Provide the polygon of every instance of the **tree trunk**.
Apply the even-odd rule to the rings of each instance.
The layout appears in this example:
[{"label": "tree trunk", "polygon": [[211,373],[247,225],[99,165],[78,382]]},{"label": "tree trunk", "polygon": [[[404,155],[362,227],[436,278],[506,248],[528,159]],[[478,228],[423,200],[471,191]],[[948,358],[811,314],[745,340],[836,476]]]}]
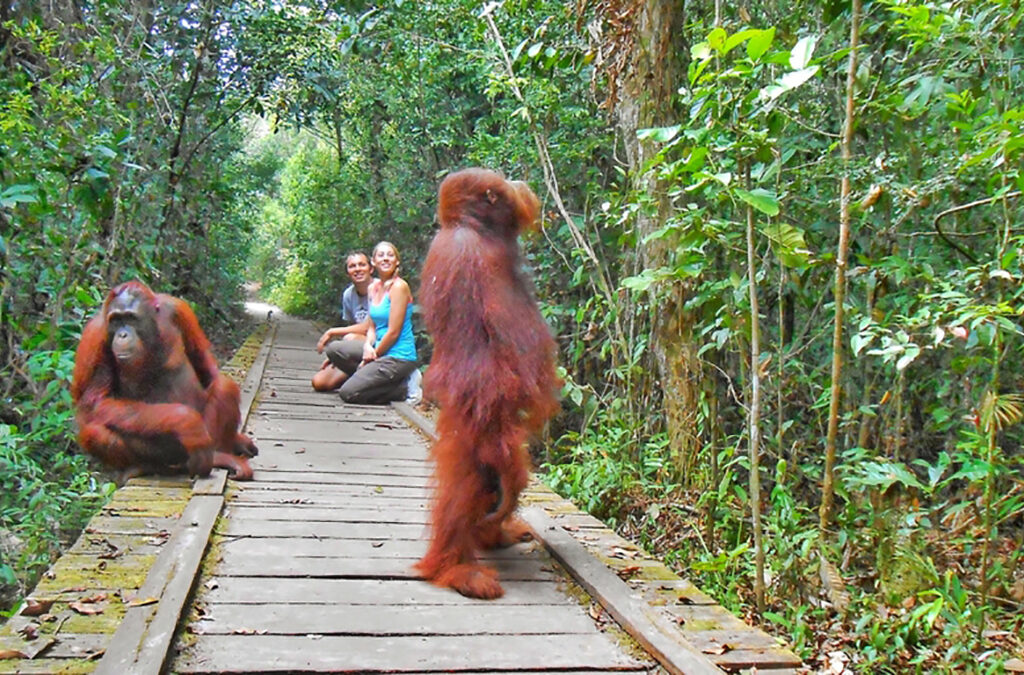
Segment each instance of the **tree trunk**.
[{"label": "tree trunk", "polygon": [[819,526],[823,542],[831,520],[834,495],[833,481],[836,456],[836,444],[840,411],[844,316],[847,262],[851,219],[850,203],[852,190],[850,175],[850,165],[855,117],[855,87],[861,6],[861,0],[852,0],[851,17],[850,50],[846,90],[846,112],[843,134],[840,145],[843,168],[840,190],[840,231],[837,249],[834,294],[835,307],[830,409],[826,442],[825,463],[822,487],[822,498],[819,514]]},{"label": "tree trunk", "polygon": [[[685,0],[644,0],[638,4],[635,30],[634,61],[624,76],[616,107],[618,126],[624,141],[629,168],[639,182],[638,188],[656,197],[658,205],[657,212],[638,216],[637,228],[640,241],[663,225],[670,214],[670,205],[661,186],[653,179],[640,174],[640,169],[657,150],[650,142],[639,142],[636,135],[638,129],[660,126],[677,122],[680,114],[673,107],[673,98],[678,88],[685,80],[685,56],[690,51],[683,38],[684,32]],[[682,310],[688,291],[686,284],[674,283],[671,287],[656,289],[657,304],[653,308],[652,347],[657,367],[671,449],[678,473],[685,478],[700,447],[697,420],[699,396],[703,376],[691,328],[696,322]],[[670,263],[674,251],[663,238],[639,246],[638,254],[645,267],[656,268]]]}]

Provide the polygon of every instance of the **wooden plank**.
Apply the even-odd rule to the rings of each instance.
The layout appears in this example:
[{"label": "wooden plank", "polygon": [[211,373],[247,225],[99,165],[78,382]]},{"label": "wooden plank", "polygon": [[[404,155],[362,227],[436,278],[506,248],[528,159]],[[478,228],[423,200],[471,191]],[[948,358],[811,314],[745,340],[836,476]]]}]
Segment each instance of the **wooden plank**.
[{"label": "wooden plank", "polygon": [[239,634],[252,632],[285,635],[319,634],[324,635],[425,635],[549,634],[554,635],[592,634],[594,630],[593,620],[577,607],[564,605],[526,606],[501,606],[482,603],[468,612],[464,608],[448,605],[411,606],[407,605],[377,606],[343,604],[296,607],[292,604],[269,604],[261,605],[257,612],[248,604],[208,604],[201,619],[190,624],[189,631],[198,634]]},{"label": "wooden plank", "polygon": [[[393,558],[418,558],[425,555],[428,543],[426,538],[390,540],[366,540],[354,539],[346,540],[322,538],[259,538],[255,537],[233,538],[220,537],[215,540],[218,550],[231,551],[238,555],[258,558],[263,555],[290,555],[295,558],[312,557]],[[542,550],[536,550],[538,542],[528,542],[509,547],[488,551],[480,558],[488,560],[513,559],[538,555],[547,563],[549,556]]]},{"label": "wooden plank", "polygon": [[[415,579],[421,579],[420,575],[412,569],[420,557],[387,557],[363,558],[351,556],[335,557],[298,557],[285,554],[239,555],[226,549],[221,553],[217,573],[221,576],[241,576],[286,578],[291,577]],[[512,580],[527,581],[556,581],[562,579],[554,571],[551,564],[547,564],[538,559],[521,559],[489,561],[497,570],[502,581]]]},{"label": "wooden plank", "polygon": [[[260,462],[272,460],[283,450],[294,452],[298,450],[308,450],[318,445],[333,450],[338,458],[370,457],[426,460],[421,441],[396,443],[383,442],[379,437],[356,440],[344,437],[329,441],[283,439],[261,439],[256,436],[260,446]],[[270,451],[264,455],[264,448]]]},{"label": "wooden plank", "polygon": [[[205,591],[204,601],[211,604],[222,603],[258,604],[267,603],[297,604],[306,605],[312,604],[399,605],[419,604],[428,605],[479,605],[482,601],[465,597],[449,589],[437,587],[421,581],[407,580],[248,577],[222,577],[214,575],[211,580],[216,586]],[[498,605],[529,605],[572,604],[576,602],[549,583],[526,581],[510,581],[503,584],[506,594],[501,598],[486,603]]]},{"label": "wooden plank", "polygon": [[167,655],[175,629],[193,584],[214,523],[223,503],[223,497],[219,495],[197,495],[190,500],[169,543],[161,553],[138,593],[139,598],[158,597],[159,603],[128,607],[124,620],[114,635],[96,671],[100,674],[120,675],[124,673],[160,672]]},{"label": "wooden plank", "polygon": [[396,419],[392,421],[374,421],[370,420],[347,423],[337,423],[318,425],[311,425],[305,420],[293,420],[277,418],[261,418],[257,416],[248,423],[247,428],[260,439],[279,440],[336,442],[340,440],[351,441],[358,440],[380,442],[380,431],[388,431],[388,444],[404,443],[410,444],[419,442],[419,437],[401,422]]},{"label": "wooden plank", "polygon": [[426,484],[430,475],[429,468],[424,464],[390,464],[385,461],[371,461],[356,459],[346,461],[336,457],[317,458],[317,453],[306,453],[288,457],[276,457],[272,468],[268,467],[264,470],[274,472],[279,476],[287,478],[287,474],[294,473],[312,474],[326,478],[322,482],[334,482],[338,479],[343,480],[347,478],[360,479],[360,483],[374,482],[399,477],[418,480],[410,481],[417,484]]},{"label": "wooden plank", "polygon": [[347,493],[337,494],[333,492],[298,490],[250,490],[233,492],[230,500],[233,506],[282,505],[315,506],[328,506],[343,508],[356,506],[383,509],[429,509],[429,502],[425,495],[413,496],[383,496],[372,491],[362,490],[355,494]]},{"label": "wooden plank", "polygon": [[594,668],[601,669],[636,668],[637,660],[625,655],[606,635],[574,636],[569,649],[564,635],[505,635],[499,641],[489,636],[431,636],[429,640],[419,636],[356,636],[201,635],[174,663],[175,672],[267,672],[296,670],[295,662],[280,658],[284,654],[301,655],[301,671],[308,672],[382,671],[432,670],[451,671],[470,669],[495,670]]},{"label": "wooden plank", "polygon": [[624,582],[613,572],[590,555],[582,545],[560,527],[538,507],[530,507],[522,511],[522,516],[556,559],[566,567],[577,581],[593,596],[599,599],[602,605],[631,636],[641,644],[671,673],[691,675],[709,675],[722,672],[710,659],[680,637],[678,629],[660,612],[632,594]]},{"label": "wooden plank", "polygon": [[[93,657],[104,650],[108,636],[103,634],[67,634],[61,633],[54,636],[48,636],[54,639],[53,643],[40,652],[40,658],[53,659],[77,659]],[[0,650],[12,649],[20,651],[31,650],[33,646],[31,642],[27,642],[20,637],[8,636],[0,636]],[[26,660],[11,660],[11,664],[16,666],[31,663]],[[43,640],[48,638],[41,636],[36,640]]]},{"label": "wooden plank", "polygon": [[386,486],[401,487],[426,487],[427,479],[417,476],[401,476],[378,474],[356,474],[330,473],[315,471],[289,471],[254,467],[254,481],[261,481],[266,480],[284,483],[303,484],[313,483],[323,485],[341,485],[382,487]]},{"label": "wooden plank", "polygon": [[279,521],[270,522],[241,521],[229,521],[218,525],[217,533],[229,537],[237,536],[262,537],[306,537],[336,539],[421,539],[426,533],[426,528],[421,525],[366,523],[293,522]]},{"label": "wooden plank", "polygon": [[302,520],[324,522],[400,523],[425,525],[428,521],[428,514],[425,508],[405,508],[401,509],[391,508],[343,508],[333,507],[323,508],[308,506],[253,506],[231,505],[227,515],[235,520],[284,521]]},{"label": "wooden plank", "polygon": [[169,539],[154,537],[140,537],[132,535],[108,534],[82,535],[65,555],[81,554],[96,557],[101,555],[114,556],[151,556],[155,558],[166,544]]},{"label": "wooden plank", "polygon": [[[377,496],[389,498],[427,499],[429,495],[426,486],[398,486],[352,485],[287,482],[275,481],[273,472],[267,472],[261,481],[244,484],[244,490],[269,494],[295,494],[315,496],[320,495],[353,496]],[[233,487],[238,490],[242,484],[236,483]]]}]

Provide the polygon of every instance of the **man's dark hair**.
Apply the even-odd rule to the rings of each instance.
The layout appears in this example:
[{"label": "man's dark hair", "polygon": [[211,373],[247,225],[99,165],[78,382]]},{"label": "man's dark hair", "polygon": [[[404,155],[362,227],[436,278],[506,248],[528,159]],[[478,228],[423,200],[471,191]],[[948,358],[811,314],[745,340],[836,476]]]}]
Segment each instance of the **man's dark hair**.
[{"label": "man's dark hair", "polygon": [[370,258],[364,251],[360,250],[352,250],[345,255],[346,266],[349,259],[354,256],[363,256],[367,263],[370,263]]}]

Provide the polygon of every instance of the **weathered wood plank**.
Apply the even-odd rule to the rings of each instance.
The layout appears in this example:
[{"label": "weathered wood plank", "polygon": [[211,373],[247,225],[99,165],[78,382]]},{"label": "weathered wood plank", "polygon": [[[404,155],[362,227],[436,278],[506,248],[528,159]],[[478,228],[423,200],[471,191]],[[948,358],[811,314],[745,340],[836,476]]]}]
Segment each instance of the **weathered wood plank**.
[{"label": "weathered wood plank", "polygon": [[[204,592],[204,600],[210,604],[227,603],[260,604],[264,603],[321,604],[415,605],[480,605],[481,601],[464,597],[449,589],[439,588],[421,581],[404,580],[249,577],[227,577],[213,576],[216,586]],[[503,584],[506,594],[501,598],[487,602],[497,605],[530,605],[573,604],[572,600],[550,583],[526,581],[510,581]]]},{"label": "weathered wood plank", "polygon": [[[389,579],[422,579],[412,568],[420,557],[385,557],[363,558],[352,556],[326,557],[298,557],[285,554],[241,555],[226,548],[221,554],[217,574],[223,576],[275,577],[279,578],[298,577],[347,578],[362,579],[374,577]],[[487,562],[496,568],[502,580],[537,581],[556,581],[562,578],[553,571],[552,565],[537,559],[512,559],[506,558]]]},{"label": "weathered wood plank", "polygon": [[217,533],[228,537],[237,536],[272,537],[302,537],[348,539],[421,539],[425,533],[425,527],[421,525],[366,523],[294,522],[279,521],[269,522],[245,521],[228,521],[217,526]]},{"label": "weathered wood plank", "polygon": [[[334,451],[338,458],[370,457],[426,460],[421,442],[410,442],[394,443],[386,442],[379,437],[375,438],[354,439],[346,437],[326,441],[285,439],[266,439],[252,433],[260,445],[260,463],[265,464],[277,457],[277,453],[286,450],[293,453],[298,450],[307,450],[318,446]],[[270,454],[264,455],[264,447]]]},{"label": "weathered wood plank", "polygon": [[261,439],[275,439],[307,441],[331,441],[348,440],[380,441],[380,431],[387,431],[388,443],[392,444],[402,442],[415,444],[420,438],[397,418],[392,421],[375,421],[369,420],[357,422],[325,425],[312,425],[303,420],[294,420],[279,418],[262,418],[258,416],[248,422],[247,428]]},{"label": "weathered wood plank", "polygon": [[427,499],[429,492],[425,486],[392,486],[331,484],[284,482],[273,479],[273,472],[266,472],[264,479],[258,482],[249,483],[244,486],[247,491],[262,492],[269,494],[306,494],[310,495],[325,494],[343,496],[378,496],[392,498]]},{"label": "weathered wood plank", "polygon": [[[285,671],[300,669],[307,672],[436,670],[451,671],[468,669],[495,670],[590,668],[606,669],[635,668],[638,662],[626,655],[603,634],[574,636],[569,649],[563,635],[503,636],[499,641],[487,636],[386,636],[382,637],[243,635],[202,635],[174,662],[175,671],[184,673],[205,672]],[[281,659],[282,654],[302,655],[297,661]]]},{"label": "weathered wood plank", "polygon": [[254,506],[232,505],[226,515],[236,520],[285,521],[301,520],[323,522],[399,523],[425,525],[429,517],[425,508],[376,508],[368,507],[362,508],[352,507],[346,508],[334,507],[324,508],[308,506]]},{"label": "weathered wood plank", "polygon": [[374,482],[381,482],[381,479],[399,477],[413,479],[415,484],[426,484],[430,474],[429,468],[424,464],[405,464],[359,459],[342,459],[338,457],[318,457],[318,453],[308,452],[286,455],[280,454],[274,458],[273,469],[268,468],[267,472],[273,471],[278,474],[302,473],[325,477],[322,482],[332,482],[346,478],[361,479],[359,483]]},{"label": "weathered wood plank", "polygon": [[259,468],[254,468],[254,481],[266,480],[283,483],[304,484],[310,483],[321,484],[359,485],[377,487],[391,486],[396,487],[424,487],[428,484],[425,478],[417,476],[403,476],[376,474],[357,474],[331,473],[315,471],[293,471]]},{"label": "weathered wood plank", "polygon": [[565,605],[501,606],[482,603],[468,612],[464,607],[446,605],[411,606],[407,605],[377,606],[343,604],[296,606],[292,604],[265,604],[256,609],[250,604],[223,604],[208,605],[202,618],[190,624],[190,630],[198,634],[236,634],[252,632],[285,635],[319,634],[324,635],[521,635],[566,635],[594,633],[593,621],[576,607]]},{"label": "weathered wood plank", "polygon": [[386,496],[363,489],[353,494],[351,490],[346,492],[297,490],[250,490],[233,492],[231,498],[231,504],[241,506],[264,506],[285,505],[346,508],[351,507],[361,507],[381,509],[429,509],[429,502],[426,496]]},{"label": "weathered wood plank", "polygon": [[[384,540],[320,538],[298,538],[276,537],[264,538],[254,537],[228,538],[219,536],[214,540],[220,550],[233,550],[239,554],[258,557],[262,555],[291,555],[295,557],[418,558],[425,554],[428,543],[427,538]],[[542,546],[535,542],[528,542],[505,548],[494,549],[484,553],[480,559],[489,560],[514,559],[539,555],[546,564],[549,559]]]}]

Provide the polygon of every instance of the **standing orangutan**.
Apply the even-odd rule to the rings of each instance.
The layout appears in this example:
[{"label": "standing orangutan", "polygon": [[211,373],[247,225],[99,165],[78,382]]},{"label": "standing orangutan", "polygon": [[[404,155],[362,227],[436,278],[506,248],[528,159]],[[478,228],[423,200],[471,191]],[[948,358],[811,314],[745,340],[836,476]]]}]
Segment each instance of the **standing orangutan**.
[{"label": "standing orangutan", "polygon": [[437,428],[439,439],[433,446],[435,492],[432,511],[432,542],[416,569],[436,585],[450,587],[469,597],[492,599],[504,595],[495,570],[477,562],[480,550],[514,543],[529,535],[526,525],[512,516],[529,475],[529,456],[525,443],[557,410],[556,344],[535,303],[532,284],[522,270],[517,235],[537,222],[540,201],[525,183],[508,181],[490,170],[468,169],[449,175],[440,186],[438,216],[442,228],[433,239],[422,273],[421,299],[427,328],[433,339],[433,356],[425,378],[425,393],[440,404]]},{"label": "standing orangutan", "polygon": [[122,480],[145,473],[184,473],[206,476],[214,466],[228,469],[236,480],[251,480],[252,471],[247,460],[259,452],[250,437],[238,432],[240,391],[237,384],[220,373],[208,341],[190,307],[180,299],[164,294],[157,295],[140,281],[129,281],[112,289],[99,312],[86,325],[77,349],[71,394],[77,407],[78,439],[83,449],[110,467],[122,471]]}]

